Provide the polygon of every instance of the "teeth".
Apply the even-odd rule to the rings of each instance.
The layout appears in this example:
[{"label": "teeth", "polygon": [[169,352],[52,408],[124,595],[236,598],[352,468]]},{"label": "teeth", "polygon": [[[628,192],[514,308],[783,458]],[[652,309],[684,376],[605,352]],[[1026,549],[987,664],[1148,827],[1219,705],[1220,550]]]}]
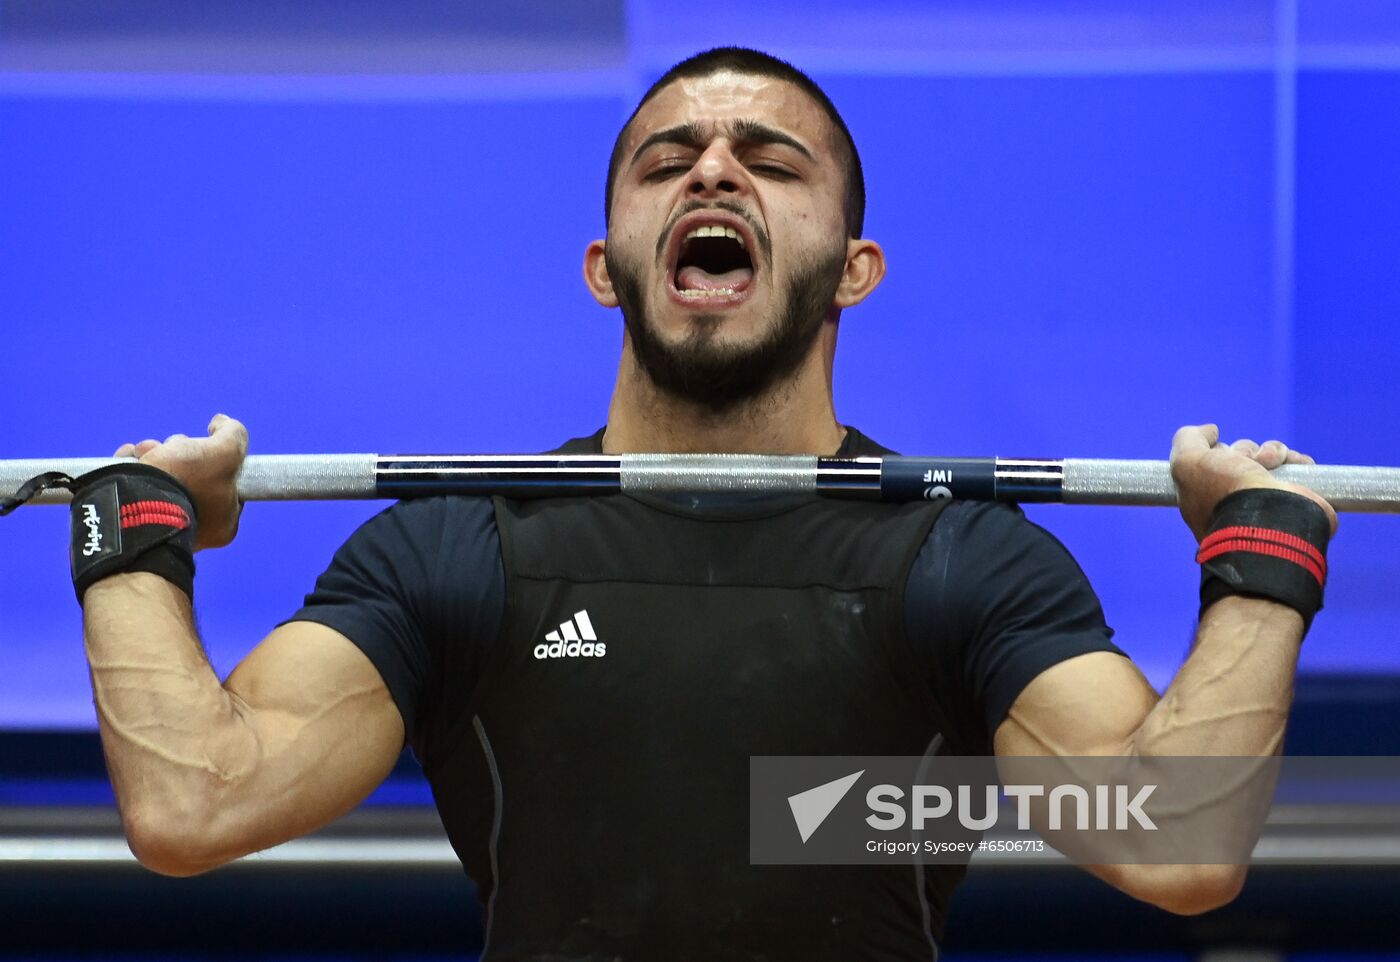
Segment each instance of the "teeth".
[{"label": "teeth", "polygon": [[733,289],[727,288],[721,288],[712,290],[691,289],[685,290],[678,290],[678,293],[685,297],[698,299],[707,297],[726,296],[731,296],[736,293]]},{"label": "teeth", "polygon": [[684,240],[688,241],[695,238],[708,237],[725,237],[737,241],[741,248],[745,246],[743,238],[735,229],[719,225],[702,225],[691,230],[685,235]]}]

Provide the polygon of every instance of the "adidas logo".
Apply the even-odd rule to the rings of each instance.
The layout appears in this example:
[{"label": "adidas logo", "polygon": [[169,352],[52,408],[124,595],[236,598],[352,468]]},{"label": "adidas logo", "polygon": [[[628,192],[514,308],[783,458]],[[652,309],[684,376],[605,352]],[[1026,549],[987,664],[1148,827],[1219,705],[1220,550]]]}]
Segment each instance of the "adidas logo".
[{"label": "adidas logo", "polygon": [[586,610],[580,610],[571,618],[561,623],[558,629],[547,633],[545,641],[534,647],[534,655],[536,659],[571,657],[603,657],[606,653],[605,643],[599,642]]}]

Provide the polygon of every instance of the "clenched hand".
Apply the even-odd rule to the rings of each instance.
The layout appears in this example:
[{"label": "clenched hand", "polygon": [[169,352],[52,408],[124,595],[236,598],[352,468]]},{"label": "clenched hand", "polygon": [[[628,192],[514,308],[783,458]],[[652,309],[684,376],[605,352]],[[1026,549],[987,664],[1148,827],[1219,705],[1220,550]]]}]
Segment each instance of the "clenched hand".
[{"label": "clenched hand", "polygon": [[196,510],[197,522],[196,550],[225,545],[232,541],[237,532],[242,505],[236,491],[236,480],[247,453],[248,433],[242,422],[219,413],[208,424],[208,438],[192,438],[182,434],[171,435],[162,442],[151,439],[121,445],[115,452],[115,457],[135,457],[174,476],[189,490]]}]

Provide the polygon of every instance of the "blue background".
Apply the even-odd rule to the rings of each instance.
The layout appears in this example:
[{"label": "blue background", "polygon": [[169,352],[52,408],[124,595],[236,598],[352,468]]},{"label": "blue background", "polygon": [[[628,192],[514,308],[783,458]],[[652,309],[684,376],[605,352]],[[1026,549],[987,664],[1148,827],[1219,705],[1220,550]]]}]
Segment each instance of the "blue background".
[{"label": "blue background", "polygon": [[[1400,464],[1400,393],[1393,384],[1400,333],[1400,8],[1383,0],[1229,0],[1225,2],[746,3],[655,0],[584,4],[177,3],[0,3],[0,458],[108,454],[119,442],[199,430],[220,410],[248,423],[254,452],[539,451],[603,423],[620,341],[620,318],[595,306],[579,279],[584,244],[602,232],[603,173],[612,138],[641,90],[671,62],[708,45],[739,42],[787,56],[828,88],[861,145],[870,192],[867,233],[886,246],[891,273],[872,299],[843,318],[835,391],[840,418],[906,453],[1162,458],[1179,424],[1217,419],[1230,437],[1281,437],[1331,463]],[[94,726],[60,511],[34,507],[0,522],[0,728]],[[1170,510],[1043,507],[1030,513],[1068,543],[1097,587],[1121,642],[1160,687],[1168,681],[1191,640],[1196,576],[1190,534]],[[248,505],[238,543],[200,557],[199,618],[212,659],[223,673],[298,603],[337,545],[378,503]],[[1304,671],[1400,669],[1399,519],[1347,516],[1335,544],[1328,602],[1303,653]]]}]

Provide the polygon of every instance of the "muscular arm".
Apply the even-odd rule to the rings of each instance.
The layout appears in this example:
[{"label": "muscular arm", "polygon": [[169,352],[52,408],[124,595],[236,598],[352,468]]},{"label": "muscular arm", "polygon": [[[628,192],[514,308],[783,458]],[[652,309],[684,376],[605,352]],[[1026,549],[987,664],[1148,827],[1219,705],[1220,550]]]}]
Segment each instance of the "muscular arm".
[{"label": "muscular arm", "polygon": [[[1210,607],[1203,618],[1194,650],[1160,699],[1132,662],[1115,654],[1091,653],[1061,663],[1043,672],[1023,691],[994,736],[998,756],[1124,756],[1153,757],[1232,755],[1268,756],[1281,749],[1302,631],[1299,614],[1274,602],[1250,598],[1227,598]],[[1230,902],[1242,887],[1247,870],[1241,865],[1098,864],[1084,868],[1130,895],[1182,914],[1200,913]]]},{"label": "muscular arm", "polygon": [[85,636],[100,732],[124,827],[134,853],[145,865],[164,874],[190,875],[316,829],[354,807],[389,773],[403,744],[403,721],[375,667],[352,643],[332,629],[311,622],[293,622],[274,630],[221,685],[203,653],[184,594],[156,575],[133,573],[113,576],[90,587],[85,600]]},{"label": "muscular arm", "polygon": [[[1069,659],[1043,672],[1024,689],[995,733],[995,751],[1000,756],[1270,756],[1281,751],[1304,626],[1298,612],[1270,600],[1231,596],[1209,607],[1201,620],[1192,652],[1160,699],[1132,662],[1110,653],[1092,653]],[[1186,520],[1199,537],[1212,506],[1228,491],[1253,483],[1271,483],[1256,473],[1285,459],[1277,448],[1266,456],[1246,441],[1232,450],[1215,445],[1213,432],[1183,439],[1179,432],[1174,461]],[[1245,866],[1089,865],[1088,869],[1129,894],[1184,914],[1204,911],[1230,901],[1244,882]]]},{"label": "muscular arm", "polygon": [[1301,616],[1287,607],[1267,600],[1239,597],[1223,599],[1208,610],[1201,621],[1194,650],[1160,699],[1133,663],[1112,653],[1092,653],[1064,661],[1042,673],[1020,695],[994,737],[998,755],[1146,755],[1169,756],[1214,755],[1271,755],[1281,748],[1303,628]]},{"label": "muscular arm", "polygon": [[[101,738],[123,823],[132,851],[149,867],[166,874],[190,875],[311,831],[351,809],[389,773],[404,742],[404,723],[378,671],[357,647],[332,628],[300,620],[275,629],[221,684],[204,654],[185,593],[154,574],[133,572],[113,575],[90,586],[84,597],[85,641]],[[197,548],[226,545],[236,534],[241,507],[234,482],[247,450],[247,433],[238,421],[218,414],[209,425],[209,438],[179,436],[121,446],[115,455],[137,457],[178,477],[191,493],[198,519]]]}]

